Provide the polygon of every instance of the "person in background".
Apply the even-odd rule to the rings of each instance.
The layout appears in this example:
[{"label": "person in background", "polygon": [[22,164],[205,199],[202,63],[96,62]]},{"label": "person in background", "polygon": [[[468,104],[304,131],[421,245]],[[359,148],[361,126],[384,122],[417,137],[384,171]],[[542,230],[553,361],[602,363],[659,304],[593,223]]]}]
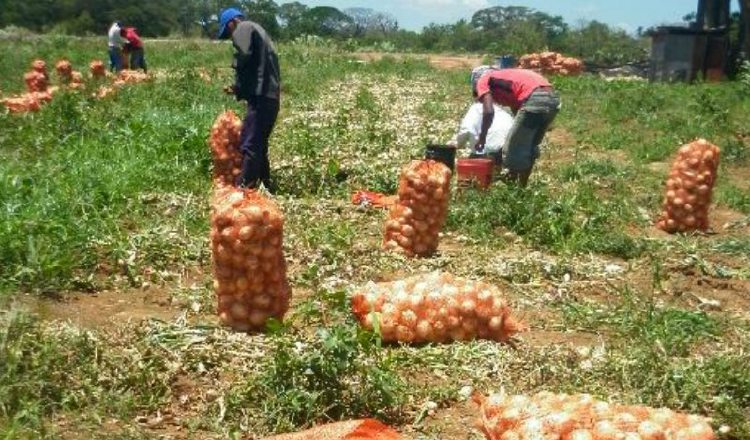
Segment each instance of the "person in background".
[{"label": "person in background", "polygon": [[507,179],[516,182],[522,186],[526,186],[534,164],[539,155],[539,146],[546,132],[560,109],[560,98],[547,79],[534,71],[523,69],[503,69],[499,70],[488,70],[481,74],[476,86],[476,97],[483,107],[483,114],[481,130],[476,146],[477,151],[482,152],[487,142],[487,135],[495,114],[494,104],[509,107],[514,115],[513,125],[502,149],[503,167],[507,169]]},{"label": "person in background", "polygon": [[121,22],[115,21],[111,26],[108,32],[108,46],[110,62],[110,71],[119,72],[123,69],[122,56],[122,49],[123,45],[128,43],[128,40],[123,37],[122,34]]},{"label": "person in background", "polygon": [[235,84],[224,89],[226,92],[234,94],[237,100],[247,100],[248,109],[240,136],[240,148],[243,155],[242,171],[238,178],[237,185],[241,187],[255,188],[262,184],[271,192],[270,165],[268,157],[268,141],[274,127],[279,110],[280,94],[280,72],[277,54],[273,42],[264,29],[257,23],[246,20],[242,12],[234,8],[227,8],[219,14],[219,39],[226,39],[231,37],[235,51],[232,67],[235,69]]},{"label": "person in background", "polygon": [[143,69],[144,73],[147,73],[143,44],[135,28],[131,27],[127,27],[122,30],[122,36],[129,41],[124,46],[124,53],[129,56],[129,68],[133,70]]}]

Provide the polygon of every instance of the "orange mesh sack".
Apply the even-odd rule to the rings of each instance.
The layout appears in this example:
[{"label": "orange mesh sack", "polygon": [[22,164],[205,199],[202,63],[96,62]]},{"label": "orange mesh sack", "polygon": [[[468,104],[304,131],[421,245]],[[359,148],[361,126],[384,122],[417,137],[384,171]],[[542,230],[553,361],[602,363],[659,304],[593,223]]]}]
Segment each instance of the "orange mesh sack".
[{"label": "orange mesh sack", "polygon": [[570,395],[542,392],[530,397],[521,395],[511,396],[496,394],[489,397],[475,396],[474,400],[481,406],[481,416],[477,423],[488,440],[564,439],[569,440],[617,440],[621,439],[664,440],[712,440],[716,437],[708,419],[700,416],[677,413],[668,409],[656,409],[647,407],[618,405],[596,400],[590,395]]},{"label": "orange mesh sack", "polygon": [[41,59],[37,59],[32,62],[31,66],[33,71],[35,71],[44,75],[45,79],[48,79],[48,75],[47,66],[45,61]]},{"label": "orange mesh sack", "polygon": [[211,130],[209,142],[213,157],[214,165],[213,173],[215,181],[232,186],[240,173],[242,165],[242,155],[239,149],[240,135],[242,127],[242,122],[233,111],[229,110],[220,114],[215,121]]},{"label": "orange mesh sack", "polygon": [[61,82],[66,84],[71,82],[71,80],[73,69],[71,64],[68,60],[62,59],[57,62],[55,66],[56,72],[59,77]]},{"label": "orange mesh sack", "polygon": [[286,265],[282,250],[283,228],[283,215],[273,202],[254,191],[221,186],[215,191],[212,202],[211,240],[215,281],[214,286],[218,302],[218,313],[222,323],[239,331],[262,330],[269,318],[282,319],[289,307],[291,291],[286,274]]},{"label": "orange mesh sack", "polygon": [[265,440],[406,440],[394,430],[374,419],[364,419],[330,424],[318,427],[302,432],[290,434],[285,434],[266,438]]},{"label": "orange mesh sack", "polygon": [[32,93],[35,92],[45,92],[48,87],[48,83],[47,78],[44,73],[39,72],[35,70],[33,70],[24,74],[24,79],[28,92]]},{"label": "orange mesh sack", "polygon": [[92,78],[104,78],[106,75],[106,68],[104,64],[101,60],[92,60],[89,65],[90,74]]},{"label": "orange mesh sack", "polygon": [[16,113],[35,112],[41,110],[41,102],[37,96],[37,94],[41,94],[43,92],[37,92],[35,93],[28,93],[15,97],[7,98],[0,100],[1,103],[12,113]]},{"label": "orange mesh sack", "polygon": [[711,202],[713,189],[717,176],[720,152],[719,148],[704,139],[699,139],[680,148],[671,169],[667,183],[667,189],[663,211],[657,222],[657,227],[669,233],[694,231],[698,230],[703,231],[709,229],[708,213]]},{"label": "orange mesh sack", "polygon": [[353,312],[363,327],[373,330],[378,326],[383,340],[389,342],[417,343],[463,341],[479,338],[506,342],[523,327],[511,315],[510,309],[497,287],[481,282],[472,281],[437,272],[421,276],[416,276],[394,282],[370,283],[353,294],[352,303]]},{"label": "orange mesh sack", "polygon": [[399,202],[390,209],[385,226],[384,241],[383,245],[386,250],[399,251],[410,257],[417,256],[429,256],[437,250],[440,232],[447,216],[450,193],[450,169],[440,162],[429,160],[413,161],[405,166],[400,177],[398,193]]}]

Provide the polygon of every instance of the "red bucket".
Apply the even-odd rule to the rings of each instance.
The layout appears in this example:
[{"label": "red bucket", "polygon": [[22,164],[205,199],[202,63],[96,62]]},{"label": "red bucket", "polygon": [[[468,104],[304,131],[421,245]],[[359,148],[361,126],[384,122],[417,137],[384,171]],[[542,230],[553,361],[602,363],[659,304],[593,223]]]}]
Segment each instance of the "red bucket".
[{"label": "red bucket", "polygon": [[476,159],[461,159],[457,160],[456,168],[457,172],[457,178],[459,186],[469,186],[475,183],[479,188],[486,189],[491,185],[494,163],[492,159],[474,158]]}]

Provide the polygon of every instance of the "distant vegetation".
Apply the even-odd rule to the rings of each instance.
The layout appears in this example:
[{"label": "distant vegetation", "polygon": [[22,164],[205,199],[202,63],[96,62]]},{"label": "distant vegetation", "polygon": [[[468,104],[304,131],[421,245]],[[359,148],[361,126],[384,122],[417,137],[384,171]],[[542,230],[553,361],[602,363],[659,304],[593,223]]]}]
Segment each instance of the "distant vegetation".
[{"label": "distant vegetation", "polygon": [[349,49],[367,49],[383,51],[442,51],[522,54],[549,49],[599,64],[612,64],[643,59],[646,55],[647,42],[622,30],[594,21],[572,26],[559,17],[521,6],[497,6],[477,11],[470,20],[461,20],[453,24],[430,24],[418,32],[401,29],[394,16],[366,8],[353,8],[342,10],[327,6],[309,7],[299,2],[278,4],[272,0],[242,0],[237,2],[221,0],[136,0],[125,2],[110,0],[42,0],[31,2],[20,0],[6,0],[0,12],[0,27],[15,26],[36,32],[75,35],[103,35],[114,19],[136,27],[146,37],[175,36],[198,36],[213,37],[217,28],[215,15],[223,7],[239,3],[248,13],[248,17],[260,23],[278,40],[293,40],[303,36],[317,36],[333,40]]}]

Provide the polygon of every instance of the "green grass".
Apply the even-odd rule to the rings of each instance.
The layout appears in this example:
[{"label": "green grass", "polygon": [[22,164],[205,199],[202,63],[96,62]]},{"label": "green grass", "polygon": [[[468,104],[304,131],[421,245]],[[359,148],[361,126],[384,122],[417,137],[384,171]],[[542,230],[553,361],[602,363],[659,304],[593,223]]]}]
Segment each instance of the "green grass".
[{"label": "green grass", "polygon": [[[133,421],[174,410],[186,435],[199,438],[282,432],[330,420],[378,416],[417,438],[445,439],[438,422],[449,422],[465,385],[485,394],[501,387],[524,394],[539,391],[589,392],[609,400],[662,406],[709,415],[734,428],[728,438],[750,438],[750,383],[744,373],[750,341],[747,318],[738,310],[697,312],[675,279],[691,280],[685,289],[707,296],[746,281],[749,249],[742,220],[717,236],[662,236],[650,228],[659,211],[666,177],[653,162],[668,162],[680,144],[700,135],[722,146],[722,167],[714,199],[719,209],[748,215],[748,192],[733,173],[748,163],[748,103],[741,84],[657,84],[603,81],[594,77],[554,78],[564,103],[554,128],[568,133],[546,147],[526,190],[496,184],[488,191],[455,192],[437,257],[412,261],[381,251],[383,211],[355,209],[349,202],[352,191],[363,189],[395,193],[400,166],[422,155],[425,144],[449,139],[468,104],[467,72],[434,70],[426,61],[390,58],[362,64],[324,44],[280,45],[284,87],[281,114],[271,142],[271,162],[279,190],[277,200],[285,215],[285,251],[295,298],[288,320],[262,335],[237,335],[215,327],[208,233],[211,158],[206,142],[214,117],[228,107],[243,115],[244,108],[219,92],[231,79],[229,45],[188,40],[148,43],[147,56],[158,77],[153,82],[126,87],[115,96],[98,102],[85,93],[62,92],[37,115],[0,115],[0,303],[3,307],[0,331],[0,436],[7,438],[65,437],[64,417],[85,438],[155,438],[160,433]],[[346,290],[368,281],[439,269],[499,284],[519,316],[531,315],[532,329],[559,333],[572,342],[577,332],[598,337],[596,344],[521,344],[517,350],[486,341],[413,347],[382,344],[375,335],[359,330],[350,315]],[[65,301],[71,291],[96,293],[105,290],[119,292],[126,307],[150,307],[133,301],[133,293],[149,293],[161,307],[180,316],[172,322],[149,321],[84,330],[18,312],[14,300],[55,296]],[[92,58],[106,58],[99,39],[44,38],[20,42],[0,41],[0,87],[5,95],[23,90],[22,74],[37,55],[53,62],[64,55],[84,71]],[[109,433],[98,428],[109,419],[118,421]],[[198,69],[206,69],[212,80],[206,83]],[[431,413],[432,403],[449,415]],[[468,426],[466,438],[480,438]]]}]

